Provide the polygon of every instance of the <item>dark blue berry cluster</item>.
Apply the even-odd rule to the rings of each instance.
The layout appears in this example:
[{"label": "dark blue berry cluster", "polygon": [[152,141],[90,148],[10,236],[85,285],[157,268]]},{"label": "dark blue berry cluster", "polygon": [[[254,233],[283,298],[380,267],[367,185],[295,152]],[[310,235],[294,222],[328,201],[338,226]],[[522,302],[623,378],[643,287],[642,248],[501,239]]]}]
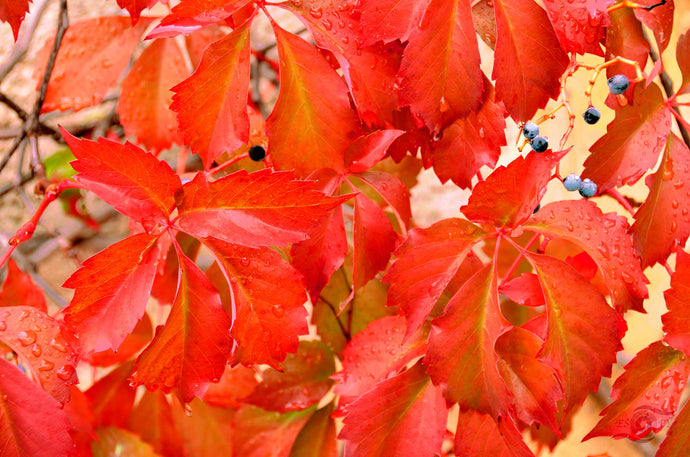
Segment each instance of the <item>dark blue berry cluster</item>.
[{"label": "dark blue berry cluster", "polygon": [[577,174],[572,173],[567,175],[563,180],[564,187],[569,191],[579,191],[580,195],[586,198],[589,198],[595,196],[597,192],[597,186],[594,182],[587,178],[583,179]]}]

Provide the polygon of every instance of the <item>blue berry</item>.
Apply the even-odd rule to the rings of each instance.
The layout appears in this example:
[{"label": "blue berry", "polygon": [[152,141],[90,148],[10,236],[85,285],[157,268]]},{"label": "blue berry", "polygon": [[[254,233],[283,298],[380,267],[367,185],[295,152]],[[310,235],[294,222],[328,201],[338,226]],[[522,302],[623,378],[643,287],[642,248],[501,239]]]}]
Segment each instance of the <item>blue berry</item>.
[{"label": "blue berry", "polygon": [[265,149],[262,146],[258,145],[253,145],[249,150],[249,156],[251,160],[259,162],[260,161],[264,160],[266,153]]},{"label": "blue berry", "polygon": [[546,151],[548,147],[548,140],[542,136],[538,135],[530,141],[530,144],[533,150],[540,153]]},{"label": "blue berry", "polygon": [[608,86],[611,93],[615,95],[622,94],[628,89],[629,85],[629,79],[625,75],[621,74],[617,74],[608,79]]},{"label": "blue berry", "polygon": [[580,176],[576,174],[572,173],[568,175],[563,179],[564,187],[569,191],[577,191],[581,189],[582,185],[582,180]]},{"label": "blue berry", "polygon": [[594,182],[587,178],[585,178],[582,182],[579,192],[582,197],[589,198],[595,196],[597,192],[597,186]]},{"label": "blue berry", "polygon": [[595,124],[600,120],[601,116],[601,115],[600,111],[596,108],[592,106],[591,106],[584,112],[583,117],[586,123],[592,125],[590,124]]},{"label": "blue berry", "polygon": [[538,125],[530,121],[530,122],[525,123],[523,127],[523,134],[526,139],[530,140],[534,139],[538,134],[539,136],[539,129]]}]

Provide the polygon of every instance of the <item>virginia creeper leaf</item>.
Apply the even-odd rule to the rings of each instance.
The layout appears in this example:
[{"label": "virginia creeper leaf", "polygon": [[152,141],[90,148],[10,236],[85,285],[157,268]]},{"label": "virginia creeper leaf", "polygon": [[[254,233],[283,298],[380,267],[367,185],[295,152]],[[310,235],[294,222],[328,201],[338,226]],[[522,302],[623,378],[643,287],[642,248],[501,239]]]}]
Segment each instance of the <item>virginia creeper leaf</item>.
[{"label": "virginia creeper leaf", "polygon": [[503,102],[512,118],[518,121],[528,121],[539,108],[543,108],[550,98],[556,98],[560,89],[559,79],[568,64],[568,57],[561,48],[557,37],[545,11],[532,0],[499,0],[493,2],[496,17],[497,37],[495,52],[495,60],[492,77],[496,82],[496,98]]},{"label": "virginia creeper leaf", "polygon": [[273,245],[283,245],[307,239],[306,232],[332,209],[350,197],[328,197],[316,191],[314,182],[292,180],[292,172],[275,172],[265,169],[250,174],[242,170],[209,183],[203,174],[197,174],[191,182],[184,185],[178,199],[179,223],[183,230],[199,238],[214,237],[228,242],[254,247]]},{"label": "virginia creeper leaf", "polygon": [[430,456],[440,453],[447,417],[447,408],[440,388],[433,385],[422,364],[418,362],[415,366],[396,376],[378,383],[373,389],[356,400],[349,408],[339,438],[347,441],[345,447],[345,457],[369,457],[399,455],[414,457]]},{"label": "virginia creeper leaf", "polygon": [[185,36],[185,42],[192,66],[192,68],[197,68],[199,65],[203,56],[203,52],[208,45],[223,38],[227,35],[224,29],[217,25],[213,25],[211,26],[205,27]]},{"label": "virginia creeper leaf", "polygon": [[101,137],[97,142],[73,137],[66,130],[61,129],[62,134],[77,160],[70,163],[78,173],[75,179],[87,189],[93,192],[120,212],[142,223],[149,224],[169,216],[175,203],[174,194],[180,187],[181,181],[169,165],[129,142],[122,144]]},{"label": "virginia creeper leaf", "polygon": [[428,8],[428,1],[408,0],[388,0],[376,1],[369,0],[360,3],[357,10],[361,15],[360,21],[362,26],[360,34],[361,47],[369,47],[378,41],[389,42],[399,39],[402,43],[408,41],[411,33],[421,20],[424,13]]},{"label": "virginia creeper leaf", "polygon": [[136,390],[129,385],[128,378],[133,367],[133,362],[129,361],[120,365],[92,385],[85,393],[89,401],[94,418],[94,426],[98,426],[103,427],[108,426],[125,427],[132,411],[136,394]]},{"label": "virginia creeper leaf", "polygon": [[[657,6],[651,10],[644,8],[632,8],[636,18],[653,32],[658,45],[659,53],[663,53],[670,42],[673,29],[674,15],[674,0],[665,0],[663,4]],[[640,5],[655,5],[660,2],[654,0],[646,0]]]},{"label": "virginia creeper leaf", "polygon": [[165,457],[183,457],[182,440],[179,432],[175,427],[171,406],[165,394],[160,391],[149,392],[145,391],[129,418],[127,429],[137,434],[143,440],[153,446],[154,450]]},{"label": "virginia creeper leaf", "polygon": [[250,63],[250,49],[249,22],[221,39],[210,44],[204,51],[201,62],[193,74],[171,90],[175,93],[170,109],[176,112],[181,132],[185,141],[202,160],[206,169],[210,169],[214,160],[224,152],[230,153],[249,141],[249,118],[247,112],[247,104]]},{"label": "virginia creeper leaf", "polygon": [[351,173],[361,173],[366,171],[375,165],[384,158],[388,148],[393,141],[405,132],[402,130],[389,129],[375,131],[367,135],[361,137],[349,146],[345,153],[345,161],[347,169]]},{"label": "virginia creeper leaf", "polygon": [[670,133],[662,160],[657,171],[646,178],[646,183],[650,190],[648,197],[634,216],[636,220],[631,229],[635,246],[641,257],[642,268],[666,261],[675,246],[683,246],[690,235],[690,218],[687,207],[680,208],[681,203],[687,196],[684,183],[690,181],[690,150],[684,142],[673,133]]},{"label": "virginia creeper leaf", "polygon": [[152,324],[148,314],[144,313],[143,317],[139,320],[130,334],[125,339],[117,350],[110,349],[92,354],[86,354],[82,352],[82,360],[86,360],[91,365],[105,367],[117,364],[122,363],[138,353],[145,346],[151,341],[153,334]]},{"label": "virginia creeper leaf", "polygon": [[[637,62],[643,69],[649,57],[650,45],[646,39],[640,22],[636,19],[635,14],[631,8],[620,8],[609,13],[610,25],[607,29],[605,48],[606,59],[610,60],[619,56]],[[624,74],[631,80],[635,79],[636,71],[633,66],[618,62],[607,68],[607,78],[617,74]],[[632,96],[634,83],[631,87],[625,94]],[[614,102],[617,108],[619,104]]]},{"label": "virginia creeper leaf", "polygon": [[12,29],[15,41],[17,40],[20,27],[24,19],[26,13],[29,12],[29,5],[33,0],[8,0],[0,4],[0,21],[8,23]]},{"label": "virginia creeper leaf", "polygon": [[545,425],[559,434],[559,422],[556,414],[558,410],[557,402],[563,398],[563,392],[552,368],[548,367],[537,360],[537,354],[543,342],[540,338],[528,331],[521,328],[514,328],[499,337],[496,343],[496,352],[502,358],[499,362],[499,370],[512,395],[519,419],[527,424],[535,423]]},{"label": "virginia creeper leaf", "polygon": [[258,383],[255,377],[255,370],[241,365],[237,365],[233,367],[226,366],[225,370],[219,382],[210,385],[203,397],[204,402],[214,406],[237,409],[242,405],[241,399],[250,396],[256,387]]},{"label": "virginia creeper leaf", "polygon": [[159,25],[148,34],[147,39],[165,37],[172,37],[182,34],[188,34],[204,27],[223,22],[233,14],[247,4],[250,0],[182,0],[172,8],[171,13],[164,18]]},{"label": "virginia creeper leaf", "polygon": [[334,409],[333,402],[315,412],[301,430],[294,443],[289,457],[338,457],[337,447],[335,422],[331,416]]},{"label": "virginia creeper leaf", "polygon": [[683,457],[687,452],[688,446],[690,446],[690,436],[688,433],[688,426],[690,423],[690,405],[686,402],[667,432],[666,437],[657,450],[656,457]]},{"label": "virginia creeper leaf", "polygon": [[159,457],[159,454],[155,453],[151,446],[143,441],[136,435],[116,427],[105,427],[96,429],[95,433],[98,438],[93,440],[91,445],[92,449],[93,457],[117,457],[120,455],[126,455],[132,457]]},{"label": "virginia creeper leaf", "polygon": [[672,115],[664,104],[664,100],[660,89],[656,84],[652,84],[642,94],[638,104],[621,107],[617,110],[615,119],[607,126],[607,133],[590,148],[591,154],[584,163],[585,167],[582,177],[590,179],[596,183],[600,193],[610,188],[626,184],[633,184],[657,162],[659,153],[665,145],[670,132]]},{"label": "virginia creeper leaf", "polygon": [[356,176],[376,190],[379,194],[390,206],[393,211],[398,217],[401,225],[408,227],[411,216],[410,201],[410,194],[407,186],[396,176],[388,173],[374,170],[370,170]]},{"label": "virginia creeper leaf", "polygon": [[0,416],[0,440],[2,444],[2,455],[9,457],[64,457],[72,455],[73,444],[68,431],[71,427],[67,417],[58,402],[25,376],[18,368],[3,358],[0,358]]},{"label": "virginia creeper leaf", "polygon": [[421,118],[430,131],[439,131],[441,127],[441,120],[444,115],[452,119],[465,116],[478,108],[482,99],[483,81],[476,35],[471,17],[470,0],[431,0],[425,14],[419,23],[409,35],[409,42],[404,51],[400,69],[400,101],[402,106],[409,105],[413,114]]},{"label": "virginia creeper leaf", "polygon": [[270,411],[276,411],[281,413],[306,409],[316,404],[330,389],[333,382],[329,377],[336,370],[332,352],[325,344],[319,341],[302,341],[297,350],[296,354],[288,354],[286,358],[281,364],[281,371],[271,368],[265,370],[262,374],[262,380],[255,388],[250,396],[246,397],[243,401]]},{"label": "virginia creeper leaf", "polygon": [[47,308],[43,291],[33,281],[30,275],[21,271],[13,259],[9,257],[7,265],[8,265],[7,274],[0,290],[0,307],[23,306],[29,306],[34,307],[43,312],[47,312]]},{"label": "virginia creeper leaf", "polygon": [[385,268],[396,243],[398,237],[390,221],[378,205],[362,194],[357,194],[355,198],[355,204],[353,226],[353,260],[354,264],[353,273],[353,290],[358,290],[374,277],[377,273]]},{"label": "virginia creeper leaf", "polygon": [[223,310],[218,293],[204,274],[189,258],[178,252],[180,259],[180,276],[176,297],[165,325],[158,327],[153,341],[137,359],[134,370],[129,378],[134,385],[145,384],[149,390],[160,389],[168,393],[174,387],[181,401],[189,402],[196,396],[201,396],[206,390],[209,382],[215,382],[219,380],[232,347],[232,342],[229,332],[231,322],[229,317]]},{"label": "virginia creeper leaf", "polygon": [[177,429],[180,436],[185,456],[206,457],[213,457],[221,455],[242,455],[233,453],[233,422],[235,411],[231,409],[220,408],[208,405],[199,399],[194,399],[189,406],[191,414],[186,414],[180,407],[173,409]]},{"label": "virginia creeper leaf", "polygon": [[396,259],[383,279],[391,285],[388,297],[388,305],[398,306],[407,319],[407,336],[411,335],[422,324],[466,257],[472,246],[485,232],[470,222],[458,218],[443,220],[426,229],[414,229],[408,232],[408,238],[395,253]]},{"label": "virginia creeper leaf", "polygon": [[583,200],[566,201],[547,204],[522,226],[527,229],[538,232],[550,237],[563,238],[576,244],[590,255],[601,271],[611,296],[614,307],[621,312],[631,309],[643,312],[642,302],[648,295],[646,286],[648,282],[639,265],[638,256],[633,246],[627,219],[614,213],[603,214],[594,202]]},{"label": "virginia creeper leaf", "polygon": [[484,89],[482,103],[478,111],[469,113],[466,117],[460,118],[443,130],[443,135],[439,141],[432,144],[432,160],[435,173],[443,184],[450,179],[461,188],[471,188],[473,178],[482,166],[487,165],[494,167],[499,157],[501,146],[506,146],[505,129],[505,110],[502,104],[494,101],[494,88],[490,81],[484,76]]},{"label": "virginia creeper leaf", "polygon": [[158,0],[117,0],[118,5],[122,8],[127,10],[131,16],[132,25],[136,25],[139,19],[141,13],[144,9],[153,7],[155,5],[160,1]]},{"label": "virginia creeper leaf", "polygon": [[331,377],[337,381],[334,393],[341,396],[340,407],[371,390],[375,384],[395,374],[409,362],[424,354],[426,346],[427,329],[420,329],[410,338],[404,339],[406,328],[405,319],[401,316],[388,316],[371,322],[365,329],[354,335],[343,352],[342,365],[344,369]]},{"label": "virginia creeper leaf", "polygon": [[172,94],[170,88],[188,76],[182,53],[174,39],[158,39],[144,50],[122,82],[120,95],[117,108],[121,123],[127,135],[136,137],[139,143],[154,152],[167,149],[174,143],[179,143],[178,127],[174,112],[169,109]]},{"label": "virginia creeper leaf", "polygon": [[[72,23],[64,35],[47,90],[42,112],[57,110],[64,111],[69,109],[78,110],[100,103],[109,89],[113,87],[126,67],[145,29],[151,22],[153,18],[145,18],[139,21],[134,28],[127,17],[97,17]],[[39,52],[36,59],[35,78],[40,83],[54,42],[51,38]]]},{"label": "virginia creeper leaf", "polygon": [[681,71],[682,79],[681,86],[677,93],[687,93],[690,89],[690,30],[689,30],[682,34],[681,34],[676,45],[676,60]]},{"label": "virginia creeper leaf", "polygon": [[[280,72],[281,84],[278,99],[272,113],[266,121],[266,130],[269,140],[269,151],[276,167],[280,169],[294,169],[297,176],[303,177],[320,168],[331,168],[338,172],[345,172],[344,154],[347,148],[362,133],[357,114],[350,107],[347,86],[319,51],[302,39],[276,26],[275,31],[280,59]],[[293,152],[300,151],[300,155]]]},{"label": "virginia creeper leaf", "polygon": [[236,451],[236,455],[246,457],[289,457],[291,449],[301,429],[309,419],[312,413],[312,409],[282,414],[265,411],[257,407],[246,405],[237,411],[235,418],[233,440],[233,447]]},{"label": "virginia creeper leaf", "polygon": [[538,277],[532,273],[523,273],[522,275],[509,281],[499,287],[499,292],[515,302],[525,306],[538,307],[544,305],[544,298]]},{"label": "virginia creeper leaf", "polygon": [[605,299],[595,287],[583,278],[568,264],[556,258],[529,252],[525,254],[533,265],[541,283],[546,305],[547,334],[545,342],[539,353],[539,359],[557,372],[563,386],[567,408],[580,406],[590,391],[597,391],[602,376],[610,376],[612,364],[616,362],[616,352],[622,348],[620,341],[626,329],[625,321],[609,306]]},{"label": "virginia creeper leaf", "polygon": [[600,56],[604,55],[600,43],[606,37],[606,29],[610,24],[607,8],[616,0],[580,0],[568,2],[564,2],[557,0],[545,0],[544,5],[562,48],[567,52],[579,54],[591,53]]},{"label": "virginia creeper leaf", "polygon": [[428,371],[434,382],[444,387],[444,395],[449,401],[458,403],[463,410],[468,408],[498,416],[503,416],[508,412],[510,400],[508,389],[499,372],[497,365],[499,358],[494,349],[497,337],[509,328],[509,324],[501,314],[498,301],[496,274],[494,266],[490,264],[484,267],[472,276],[450,300],[443,315],[433,321],[429,341],[429,347],[424,360],[429,367]]},{"label": "virginia creeper leaf", "polygon": [[565,154],[567,150],[562,151],[542,153],[531,152],[525,157],[519,157],[506,166],[497,168],[483,181],[476,185],[467,204],[460,209],[467,218],[473,221],[487,222],[499,227],[514,227],[522,223],[531,216],[546,191],[546,187],[551,177],[551,170]]},{"label": "virginia creeper leaf", "polygon": [[601,412],[602,418],[584,439],[600,436],[626,437],[632,440],[638,440],[653,432],[657,432],[667,425],[677,408],[690,372],[690,365],[683,353],[656,341],[637,354],[625,367],[625,372],[616,380],[611,392],[611,398],[615,400]]},{"label": "virginia creeper leaf", "polygon": [[235,245],[214,239],[208,239],[205,244],[213,250],[225,275],[231,286],[231,303],[233,319],[232,335],[238,345],[232,359],[247,365],[262,363],[280,369],[279,362],[284,360],[288,352],[295,352],[298,347],[298,335],[306,334],[308,330],[306,321],[307,313],[304,307],[307,297],[298,272],[274,250],[264,247],[258,249]]},{"label": "virginia creeper leaf", "polygon": [[470,410],[466,412],[460,412],[455,440],[455,454],[479,457],[535,457],[524,442],[520,433],[511,420],[501,419],[498,424],[490,415]]},{"label": "virginia creeper leaf", "polygon": [[686,354],[690,354],[690,280],[690,255],[682,250],[677,250],[675,270],[671,277],[671,288],[665,291],[664,295],[668,312],[662,316],[663,328],[665,334],[664,341],[679,350]]},{"label": "virginia creeper leaf", "polygon": [[81,268],[71,275],[62,286],[75,289],[75,294],[68,307],[64,309],[66,323],[74,328],[83,352],[98,352],[108,349],[117,349],[132,331],[144,313],[156,270],[156,261],[158,254],[157,237],[146,234],[138,234],[112,245],[84,262]]}]

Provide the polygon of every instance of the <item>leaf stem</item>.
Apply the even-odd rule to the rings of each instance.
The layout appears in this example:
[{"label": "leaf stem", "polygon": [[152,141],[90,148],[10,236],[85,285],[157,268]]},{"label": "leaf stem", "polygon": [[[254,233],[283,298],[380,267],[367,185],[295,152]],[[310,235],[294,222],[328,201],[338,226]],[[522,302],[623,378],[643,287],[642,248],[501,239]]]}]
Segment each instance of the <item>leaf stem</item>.
[{"label": "leaf stem", "polygon": [[[524,256],[523,251],[518,250],[518,256],[511,265],[501,281],[499,288],[504,286],[505,284],[516,270],[520,262],[523,260]],[[537,241],[540,235],[539,233],[535,233],[525,246],[524,249],[527,250]]]}]

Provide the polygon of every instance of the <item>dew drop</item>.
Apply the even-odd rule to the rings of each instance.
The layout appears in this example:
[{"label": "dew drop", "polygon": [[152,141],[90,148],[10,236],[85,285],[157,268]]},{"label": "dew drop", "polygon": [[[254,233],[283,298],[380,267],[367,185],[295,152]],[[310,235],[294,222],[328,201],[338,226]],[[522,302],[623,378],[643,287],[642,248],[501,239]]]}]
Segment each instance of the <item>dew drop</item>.
[{"label": "dew drop", "polygon": [[192,413],[192,408],[188,403],[184,405],[184,412],[187,417],[191,417]]},{"label": "dew drop", "polygon": [[285,311],[282,305],[278,304],[274,304],[272,308],[272,313],[277,317],[282,317],[285,313]]},{"label": "dew drop", "polygon": [[566,226],[568,230],[568,231],[572,232],[574,231],[574,227],[573,223],[569,220],[566,221]]},{"label": "dew drop", "polygon": [[441,97],[440,102],[440,110],[441,112],[445,112],[449,110],[450,108],[450,106],[446,98],[445,97]]},{"label": "dew drop", "polygon": [[325,30],[329,31],[332,30],[332,23],[330,20],[326,19],[325,18],[322,22],[322,24]]},{"label": "dew drop", "polygon": [[42,349],[40,345],[38,344],[34,344],[32,347],[31,352],[35,357],[39,357],[42,353]]},{"label": "dew drop", "polygon": [[679,206],[679,202],[676,200],[672,200],[672,205],[673,209],[677,209]]},{"label": "dew drop", "polygon": [[671,232],[676,232],[677,228],[677,224],[676,221],[673,221],[671,227]]},{"label": "dew drop", "polygon": [[17,338],[22,345],[23,346],[28,346],[36,342],[37,336],[32,330],[28,330],[24,331],[21,331],[17,333]]},{"label": "dew drop", "polygon": [[52,341],[51,339],[50,346],[52,347],[56,350],[60,352],[65,353],[67,352],[67,349],[64,344],[53,339]]},{"label": "dew drop", "polygon": [[242,266],[247,267],[249,266],[251,262],[249,258],[244,257],[242,258],[241,258],[240,262]]},{"label": "dew drop", "polygon": [[0,331],[5,331],[7,329],[7,325],[5,321],[0,321]]},{"label": "dew drop", "polygon": [[38,367],[39,372],[40,371],[51,371],[54,367],[54,363],[48,360],[42,360]]},{"label": "dew drop", "polygon": [[19,315],[18,319],[21,321],[25,320],[30,314],[30,312],[26,310],[23,310]]},{"label": "dew drop", "polygon": [[75,373],[75,369],[73,365],[65,365],[58,369],[56,373],[58,378],[59,378],[64,381],[66,381],[70,379],[74,374]]},{"label": "dew drop", "polygon": [[323,12],[321,8],[316,7],[312,7],[309,12],[309,13],[313,18],[318,19],[322,17],[323,16]]}]

